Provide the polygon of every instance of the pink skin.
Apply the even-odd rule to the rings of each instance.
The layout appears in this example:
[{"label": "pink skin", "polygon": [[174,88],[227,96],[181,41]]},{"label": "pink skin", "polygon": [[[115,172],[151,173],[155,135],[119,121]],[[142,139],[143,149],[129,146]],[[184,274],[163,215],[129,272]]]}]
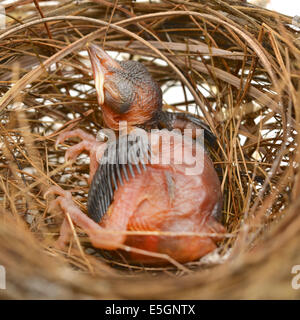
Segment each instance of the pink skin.
[{"label": "pink skin", "polygon": [[[138,250],[143,250],[142,254],[132,252],[130,257],[135,261],[159,265],[166,254],[173,259],[182,263],[194,260],[208,253],[216,248],[215,241],[208,235],[201,237],[181,237],[133,236],[129,237],[124,233],[128,230],[162,231],[181,232],[212,233],[222,234],[226,230],[211,215],[216,204],[220,201],[221,193],[218,179],[210,159],[204,154],[203,172],[193,176],[186,176],[183,171],[189,166],[185,163],[181,164],[165,165],[160,164],[148,166],[148,170],[127,182],[115,192],[114,200],[100,224],[96,223],[81,211],[73,202],[71,193],[56,186],[51,187],[45,195],[52,194],[59,196],[50,203],[50,210],[60,207],[64,213],[69,215],[72,222],[86,232],[93,246],[100,249],[115,250],[119,248],[124,248],[124,244]],[[83,151],[89,152],[94,162],[91,167],[93,175],[98,165],[96,154],[96,148],[101,147],[97,154],[103,154],[105,143],[96,141],[92,136],[78,129],[70,132],[66,132],[60,135],[57,143],[61,142],[70,137],[79,137],[85,140],[67,150],[66,159],[73,159]],[[58,248],[65,248],[73,233],[66,217],[60,229],[60,236],[57,242]],[[154,155],[160,153],[159,146],[154,143],[151,148]],[[171,158],[177,157],[176,151]],[[151,183],[144,183],[151,180]]]}]

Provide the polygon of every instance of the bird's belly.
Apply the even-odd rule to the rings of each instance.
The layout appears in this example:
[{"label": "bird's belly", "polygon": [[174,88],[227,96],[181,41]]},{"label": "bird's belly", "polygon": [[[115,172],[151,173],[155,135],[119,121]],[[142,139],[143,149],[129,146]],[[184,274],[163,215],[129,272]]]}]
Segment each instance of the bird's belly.
[{"label": "bird's belly", "polygon": [[[141,249],[157,253],[166,254],[182,263],[200,258],[216,248],[215,242],[208,236],[199,236],[195,234],[212,232],[223,233],[225,228],[213,218],[214,209],[221,203],[221,193],[219,180],[209,158],[205,155],[203,172],[198,175],[185,175],[181,166],[148,166],[148,170],[125,184],[115,192],[113,204],[110,209],[110,215],[114,215],[114,210],[124,210],[124,215],[131,215],[126,230],[133,231],[151,231],[159,234],[145,235],[128,235],[125,244]],[[131,253],[130,259],[139,262],[153,264],[162,264],[163,260],[143,255]],[[125,210],[131,207],[131,212]]]}]

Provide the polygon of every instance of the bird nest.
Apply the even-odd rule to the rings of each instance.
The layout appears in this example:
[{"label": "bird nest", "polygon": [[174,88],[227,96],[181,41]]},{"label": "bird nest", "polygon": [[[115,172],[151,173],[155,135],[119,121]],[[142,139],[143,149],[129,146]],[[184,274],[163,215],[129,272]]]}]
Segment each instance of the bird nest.
[{"label": "bird nest", "polygon": [[[6,13],[6,28],[0,30],[0,110],[1,114],[0,187],[0,263],[7,269],[7,290],[0,293],[8,298],[267,298],[291,298],[299,296],[300,291],[294,290],[291,285],[293,266],[299,264],[300,219],[298,213],[300,209],[299,143],[300,37],[299,30],[292,18],[239,1],[204,0],[192,1],[177,0],[142,2],[100,0],[88,1],[38,1],[24,0],[4,5]],[[72,166],[64,161],[65,145],[55,150],[55,138],[64,129],[81,128],[95,135],[103,125],[102,116],[97,103],[93,81],[85,47],[88,42],[99,44],[119,60],[133,59],[143,63],[163,88],[164,110],[187,111],[198,115],[208,124],[218,140],[218,148],[211,151],[213,160],[219,171],[224,198],[222,215],[227,231],[217,250],[202,259],[183,265],[156,268],[129,264],[119,251],[112,260],[109,253],[93,249],[82,231],[75,227],[73,240],[67,253],[53,247],[63,217],[60,212],[48,213],[49,201],[42,197],[51,185],[58,185],[67,190],[71,190],[78,206],[85,212],[88,189],[88,158],[82,155]],[[70,140],[68,145],[77,142]]]}]

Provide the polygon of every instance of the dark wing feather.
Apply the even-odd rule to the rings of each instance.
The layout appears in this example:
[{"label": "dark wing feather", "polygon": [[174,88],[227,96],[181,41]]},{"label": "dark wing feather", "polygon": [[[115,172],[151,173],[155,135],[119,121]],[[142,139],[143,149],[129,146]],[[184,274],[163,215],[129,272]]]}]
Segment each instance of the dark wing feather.
[{"label": "dark wing feather", "polygon": [[189,113],[177,113],[165,111],[164,111],[160,113],[159,117],[159,121],[160,127],[165,128],[169,130],[175,129],[176,127],[176,120],[181,120],[185,122],[187,123],[185,124],[192,123],[204,131],[204,136],[205,142],[211,146],[212,147],[216,147],[217,145],[217,139],[210,129],[209,126],[197,117]]},{"label": "dark wing feather", "polygon": [[[117,141],[109,142],[93,179],[89,190],[87,208],[88,206],[88,214],[91,219],[98,223],[100,222],[107,211],[113,200],[114,192],[120,185],[124,185],[124,183],[142,172],[140,165],[142,166],[143,170],[146,170],[146,164],[151,157],[151,149],[149,145],[143,145],[146,143],[137,136],[135,140],[131,138],[129,142],[128,136],[122,136]],[[148,159],[145,161],[142,159]]]}]

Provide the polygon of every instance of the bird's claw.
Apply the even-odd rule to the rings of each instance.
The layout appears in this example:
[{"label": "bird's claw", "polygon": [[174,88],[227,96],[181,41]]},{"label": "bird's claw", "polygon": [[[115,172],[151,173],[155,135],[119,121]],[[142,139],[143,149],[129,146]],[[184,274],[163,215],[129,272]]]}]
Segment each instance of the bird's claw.
[{"label": "bird's claw", "polygon": [[65,162],[70,162],[70,163],[74,162],[77,158],[82,152],[84,149],[84,142],[81,142],[79,143],[68,148],[68,149],[65,154]]},{"label": "bird's claw", "polygon": [[63,190],[61,187],[57,186],[51,186],[48,190],[44,195],[44,199],[45,199],[50,195],[57,195],[66,198],[66,199],[71,200],[72,198],[71,192],[69,191]]},{"label": "bird's claw", "polygon": [[62,132],[58,137],[55,144],[55,148],[57,148],[58,144],[64,143],[64,141],[70,138],[80,138],[81,140],[80,142],[68,148],[65,154],[65,161],[70,163],[74,162],[79,155],[84,152],[88,153],[90,157],[90,172],[89,183],[90,183],[97,168],[99,164],[97,160],[101,158],[106,146],[106,142],[104,142],[105,139],[103,137],[103,141],[98,141],[93,135],[87,133],[80,129],[76,129],[70,131]]},{"label": "bird's claw", "polygon": [[[83,142],[87,143],[81,145],[83,148],[75,154],[78,155],[84,149],[86,149],[83,147],[91,146],[97,143],[96,138],[90,134],[83,131],[84,130],[78,129],[74,129],[76,130],[67,131],[60,133],[56,140],[55,145],[55,149],[57,150],[59,144],[60,144],[64,143],[67,139],[72,138],[80,138],[82,141],[75,145],[69,148],[73,151],[73,147],[75,147],[79,145]],[[66,155],[69,154],[67,150]],[[79,149],[78,146],[75,150]]]}]

